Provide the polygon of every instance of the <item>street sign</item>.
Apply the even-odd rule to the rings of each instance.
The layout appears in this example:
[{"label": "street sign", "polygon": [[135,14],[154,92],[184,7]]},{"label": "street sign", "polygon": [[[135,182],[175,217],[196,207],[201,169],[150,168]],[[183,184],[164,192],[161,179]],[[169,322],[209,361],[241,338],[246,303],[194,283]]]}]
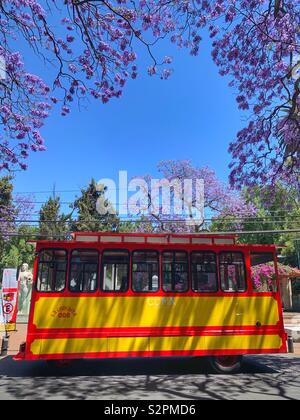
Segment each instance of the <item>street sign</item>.
[{"label": "street sign", "polygon": [[0,294],[0,333],[3,332],[5,332],[5,323],[3,310],[3,306],[1,292]]},{"label": "street sign", "polygon": [[15,331],[16,327],[17,309],[18,288],[17,273],[17,269],[4,269],[3,273],[2,292],[1,300],[2,316],[4,320],[4,330],[9,331]]}]

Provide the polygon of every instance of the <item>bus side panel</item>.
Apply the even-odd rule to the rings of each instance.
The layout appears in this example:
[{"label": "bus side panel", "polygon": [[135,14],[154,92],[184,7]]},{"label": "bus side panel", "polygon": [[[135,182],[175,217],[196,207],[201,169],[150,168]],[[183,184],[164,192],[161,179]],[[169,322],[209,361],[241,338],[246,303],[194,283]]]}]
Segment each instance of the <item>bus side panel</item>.
[{"label": "bus side panel", "polygon": [[207,336],[153,337],[109,338],[54,338],[34,339],[30,345],[30,349],[28,353],[28,359],[65,359],[92,358],[149,356],[167,356],[220,355],[282,353],[286,352],[283,344],[284,338],[277,335],[237,335],[225,336],[220,335],[216,336]]},{"label": "bus side panel", "polygon": [[42,297],[35,303],[33,321],[35,328],[39,330],[92,329],[153,328],[180,327],[246,327],[259,325],[264,326],[278,326],[280,319],[277,300],[273,297],[183,297],[179,296],[173,297],[116,297],[60,297],[56,298]]},{"label": "bus side panel", "polygon": [[26,358],[31,359],[115,357],[146,356],[237,354],[250,354],[286,352],[286,342],[277,300],[274,296],[232,297],[192,297],[174,296],[169,298],[148,296],[130,297],[51,297],[47,296],[38,298],[34,305],[28,336]]}]

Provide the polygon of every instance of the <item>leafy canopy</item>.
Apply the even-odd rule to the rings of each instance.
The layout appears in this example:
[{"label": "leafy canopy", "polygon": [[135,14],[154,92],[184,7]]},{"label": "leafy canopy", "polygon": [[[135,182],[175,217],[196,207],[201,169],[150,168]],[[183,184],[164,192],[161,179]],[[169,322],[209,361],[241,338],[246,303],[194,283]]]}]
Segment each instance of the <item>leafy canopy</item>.
[{"label": "leafy canopy", "polygon": [[[174,0],[93,0],[0,0],[0,52],[2,67],[6,66],[6,74],[0,67],[0,123],[2,130],[0,137],[0,170],[26,169],[29,153],[46,150],[40,130],[53,105],[59,103],[64,116],[69,114],[73,102],[92,97],[104,103],[121,95],[127,80],[138,76],[137,43],[142,44],[149,54],[149,75],[167,79],[172,74],[171,57],[156,57],[153,48],[161,39],[167,39],[179,47],[188,49],[193,56],[199,54],[203,31],[208,30],[213,41],[212,56],[222,76],[228,76],[240,109],[244,110],[249,121],[231,142],[230,149],[233,159],[231,165],[231,182],[239,187],[261,183],[269,184],[281,180],[299,185],[300,150],[300,2],[292,0]],[[40,75],[29,73],[24,58],[19,50],[21,38],[48,65],[54,66],[56,72],[48,86]]]}]

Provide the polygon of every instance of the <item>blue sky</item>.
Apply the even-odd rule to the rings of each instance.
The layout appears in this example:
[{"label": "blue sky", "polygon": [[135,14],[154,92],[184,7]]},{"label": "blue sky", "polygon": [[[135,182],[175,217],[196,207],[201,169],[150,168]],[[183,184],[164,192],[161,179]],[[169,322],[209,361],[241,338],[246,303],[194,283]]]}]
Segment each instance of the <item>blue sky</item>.
[{"label": "blue sky", "polygon": [[[156,165],[160,160],[173,159],[191,159],[196,166],[209,166],[217,171],[218,176],[226,182],[229,173],[228,166],[230,159],[227,151],[229,143],[233,139],[243,123],[235,101],[234,91],[228,87],[228,81],[220,76],[210,54],[209,40],[203,40],[200,56],[192,58],[187,50],[179,50],[168,44],[159,47],[155,53],[159,56],[171,55],[174,60],[173,65],[174,73],[168,81],[162,81],[158,78],[148,76],[145,71],[151,60],[143,51],[139,51],[138,65],[140,69],[140,74],[138,79],[127,84],[121,99],[116,99],[105,105],[92,99],[85,109],[78,110],[76,106],[69,117],[61,117],[58,109],[51,114],[42,132],[46,141],[47,151],[43,153],[32,154],[29,159],[29,169],[25,172],[18,173],[14,183],[16,192],[39,191],[51,190],[55,184],[57,190],[77,190],[86,185],[92,177],[96,179],[107,178],[117,179],[119,170],[128,170],[129,177],[146,174],[157,175]],[[26,52],[25,61],[31,63],[30,71],[39,71],[46,80],[49,75],[48,70]],[[75,193],[62,193],[62,201],[71,201]],[[46,201],[48,194],[36,194],[36,201]]]}]

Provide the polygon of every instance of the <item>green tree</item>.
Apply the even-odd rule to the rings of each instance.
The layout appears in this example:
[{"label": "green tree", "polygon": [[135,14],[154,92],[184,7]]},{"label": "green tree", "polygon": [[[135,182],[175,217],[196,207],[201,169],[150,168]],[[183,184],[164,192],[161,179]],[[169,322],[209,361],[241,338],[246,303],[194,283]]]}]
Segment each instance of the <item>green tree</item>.
[{"label": "green tree", "polygon": [[28,263],[32,269],[33,265],[35,250],[33,244],[28,243],[29,240],[36,236],[38,229],[25,225],[17,225],[17,218],[25,219],[30,216],[33,206],[32,202],[28,197],[18,196],[13,200],[13,190],[12,177],[7,176],[0,179],[0,282],[2,279],[2,273],[4,268],[19,268],[22,263]]},{"label": "green tree", "polygon": [[16,210],[13,201],[13,191],[12,178],[9,176],[5,176],[7,177],[0,178],[0,237],[5,237],[4,233],[9,231],[14,223],[15,218],[16,214]]},{"label": "green tree", "polygon": [[113,206],[105,197],[105,193],[107,189],[104,185],[98,186],[93,178],[89,183],[88,187],[81,190],[81,196],[75,200],[73,208],[77,214],[77,218],[76,222],[73,222],[73,231],[99,232],[112,231],[118,231],[120,227],[120,221]]},{"label": "green tree", "polygon": [[0,260],[0,267],[1,279],[2,277],[2,273],[4,268],[19,268],[23,263],[27,263],[32,270],[34,261],[35,253],[35,248],[34,244],[28,242],[34,237],[38,234],[38,228],[25,225],[22,225],[16,230],[15,235],[5,242],[4,247],[4,251]]},{"label": "green tree", "polygon": [[0,178],[0,269],[1,267],[1,262],[5,255],[7,242],[9,239],[9,235],[15,227],[15,220],[16,212],[15,208],[13,204],[13,195],[12,197],[13,190],[13,186],[11,181],[11,177],[7,176],[7,177]]},{"label": "green tree", "polygon": [[66,215],[61,213],[61,204],[60,197],[52,198],[50,197],[46,203],[41,207],[39,215],[39,233],[42,239],[57,239],[64,238],[69,230],[68,224],[71,220],[72,214]]},{"label": "green tree", "polygon": [[140,220],[135,221],[137,222],[128,221],[124,220],[125,221],[120,222],[118,227],[117,228],[118,232],[123,233],[130,233],[139,232],[143,231],[142,228],[144,225]]},{"label": "green tree", "polygon": [[[250,231],[283,231],[300,228],[300,193],[296,188],[278,184],[276,190],[257,188],[243,191],[243,195],[246,202],[252,205],[256,208],[256,212],[255,216],[241,220],[237,220],[235,215],[215,219],[211,226],[211,230],[216,231],[233,231],[237,230]],[[294,266],[298,266],[298,258],[297,254],[300,243],[296,240],[300,235],[295,233],[257,233],[253,234],[241,235],[239,242],[244,243],[271,244],[276,244],[283,247],[281,253],[286,258],[282,262]]]}]

